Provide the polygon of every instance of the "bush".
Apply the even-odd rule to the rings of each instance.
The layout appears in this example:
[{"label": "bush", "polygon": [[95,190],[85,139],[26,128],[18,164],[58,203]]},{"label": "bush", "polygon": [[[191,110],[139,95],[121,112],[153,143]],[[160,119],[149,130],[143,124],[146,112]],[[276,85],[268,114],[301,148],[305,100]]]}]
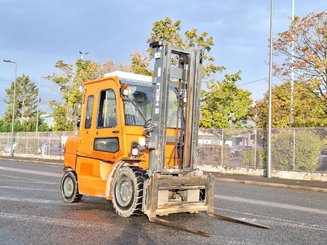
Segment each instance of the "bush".
[{"label": "bush", "polygon": [[319,164],[320,149],[322,148],[323,144],[322,140],[315,133],[308,131],[295,131],[295,166],[293,166],[293,131],[288,130],[286,131],[282,131],[277,134],[273,135],[272,140],[272,163],[275,170],[281,170],[312,171],[316,170]]},{"label": "bush", "polygon": [[[266,150],[262,148],[258,148],[260,149],[257,149],[257,154],[255,159],[255,150],[253,149],[245,149],[241,152],[242,160],[242,164],[245,168],[246,167],[257,169],[261,169],[266,168]],[[253,161],[257,160],[256,161],[256,162]]]}]

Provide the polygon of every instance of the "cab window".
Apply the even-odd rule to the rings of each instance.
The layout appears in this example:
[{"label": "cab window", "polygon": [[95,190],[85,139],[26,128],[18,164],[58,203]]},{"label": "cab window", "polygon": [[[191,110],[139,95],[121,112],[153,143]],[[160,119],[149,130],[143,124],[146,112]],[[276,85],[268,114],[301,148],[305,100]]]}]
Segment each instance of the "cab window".
[{"label": "cab window", "polygon": [[129,99],[125,99],[124,102],[125,121],[125,125],[132,126],[143,126],[145,123],[145,121],[151,118],[152,109],[153,105],[153,87],[148,86],[136,85],[129,85],[130,94]]},{"label": "cab window", "polygon": [[99,106],[98,116],[97,125],[98,128],[109,128],[116,127],[117,125],[117,118],[116,103],[116,99],[114,91],[110,89],[105,90],[101,91],[100,95]]},{"label": "cab window", "polygon": [[85,124],[85,128],[87,129],[91,127],[92,119],[93,105],[94,101],[94,97],[95,96],[91,95],[89,97],[88,95],[87,104],[86,111]]}]

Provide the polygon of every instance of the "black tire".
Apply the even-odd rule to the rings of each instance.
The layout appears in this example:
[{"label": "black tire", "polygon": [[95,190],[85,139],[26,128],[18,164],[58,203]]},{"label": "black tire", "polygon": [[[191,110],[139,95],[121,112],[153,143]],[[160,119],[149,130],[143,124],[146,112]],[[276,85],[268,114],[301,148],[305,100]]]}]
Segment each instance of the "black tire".
[{"label": "black tire", "polygon": [[63,200],[67,203],[73,203],[78,202],[81,200],[82,196],[83,195],[79,194],[78,185],[77,179],[75,173],[72,171],[68,171],[66,172],[65,172],[62,178],[60,187],[61,193]]},{"label": "black tire", "polygon": [[112,200],[113,206],[115,210],[118,215],[124,217],[128,217],[132,215],[138,215],[142,214],[143,183],[146,178],[145,171],[138,167],[122,167],[115,172],[112,184]]}]

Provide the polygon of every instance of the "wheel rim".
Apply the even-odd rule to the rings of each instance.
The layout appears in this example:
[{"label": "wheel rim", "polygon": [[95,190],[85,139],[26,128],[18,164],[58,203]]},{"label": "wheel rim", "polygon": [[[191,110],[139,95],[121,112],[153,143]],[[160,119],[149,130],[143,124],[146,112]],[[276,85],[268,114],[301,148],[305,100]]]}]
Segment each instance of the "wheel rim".
[{"label": "wheel rim", "polygon": [[133,197],[133,185],[131,180],[126,176],[122,176],[116,185],[115,191],[117,203],[122,207],[126,207],[130,204]]},{"label": "wheel rim", "polygon": [[73,195],[74,191],[74,184],[73,180],[69,177],[65,179],[63,188],[65,196],[67,197],[71,197]]}]

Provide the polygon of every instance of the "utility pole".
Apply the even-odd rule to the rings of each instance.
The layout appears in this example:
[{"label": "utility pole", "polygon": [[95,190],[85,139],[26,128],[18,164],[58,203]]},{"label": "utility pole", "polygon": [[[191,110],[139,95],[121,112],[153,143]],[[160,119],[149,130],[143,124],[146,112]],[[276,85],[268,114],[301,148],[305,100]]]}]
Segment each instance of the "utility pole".
[{"label": "utility pole", "polygon": [[10,63],[15,64],[15,72],[14,89],[13,99],[12,112],[11,135],[11,141],[10,156],[13,157],[14,153],[14,128],[15,112],[16,94],[16,90],[17,72],[17,63],[13,61],[6,59],[2,60],[7,63]]},{"label": "utility pole", "polygon": [[272,59],[273,52],[272,54],[273,48],[272,31],[273,11],[273,0],[270,0],[270,47],[269,66],[269,99],[268,110],[269,108],[268,115],[268,154],[267,159],[268,157],[267,166],[267,177],[271,179],[271,146],[272,120],[272,68],[273,57]]},{"label": "utility pole", "polygon": [[[293,126],[294,120],[294,70],[293,66],[294,58],[294,42],[292,39],[291,48],[291,90],[290,109],[290,125]],[[292,24],[294,20],[295,6],[295,0],[292,0]]]},{"label": "utility pole", "polygon": [[[294,40],[292,40],[291,47],[291,97],[290,101],[291,105],[290,112],[290,126],[293,127],[294,127],[294,70],[293,66],[294,60]],[[294,128],[293,129],[292,131],[293,135],[293,149],[292,163],[293,171],[295,170],[295,166],[296,162],[295,163],[296,157],[296,132]],[[294,20],[295,10],[295,0],[292,0],[292,24]]]}]

